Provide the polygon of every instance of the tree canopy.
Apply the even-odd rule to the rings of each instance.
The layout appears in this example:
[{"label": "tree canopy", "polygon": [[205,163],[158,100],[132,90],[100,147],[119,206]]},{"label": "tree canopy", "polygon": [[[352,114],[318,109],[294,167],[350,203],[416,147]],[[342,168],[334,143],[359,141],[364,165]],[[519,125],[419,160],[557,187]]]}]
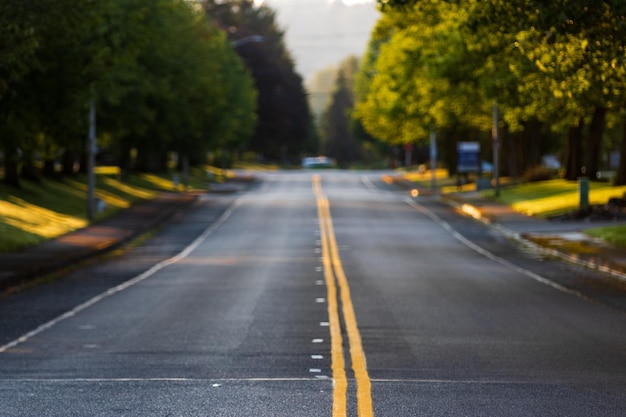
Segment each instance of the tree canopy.
[{"label": "tree canopy", "polygon": [[[384,13],[372,35],[369,50],[361,71],[367,83],[360,83],[357,113],[367,130],[389,143],[408,143],[425,139],[429,130],[472,129],[489,132],[491,108],[497,102],[503,117],[502,128],[509,151],[514,152],[516,140],[524,144],[533,143],[535,150],[527,155],[523,165],[530,166],[537,163],[539,149],[559,148],[555,135],[569,133],[567,138],[588,137],[584,143],[565,142],[564,163],[573,166],[568,174],[571,179],[583,174],[595,179],[600,167],[604,128],[623,122],[625,101],[626,39],[626,4],[618,0],[597,2],[566,0],[548,2],[525,0],[504,1],[500,0],[378,0],[379,6]],[[584,148],[586,160],[577,152],[572,151],[577,147]]]},{"label": "tree canopy", "polygon": [[136,167],[162,168],[167,152],[176,152],[182,156],[199,155],[216,146],[239,146],[249,138],[256,122],[256,90],[248,71],[223,32],[193,3],[183,0],[103,0],[95,2],[87,0],[8,0],[0,5],[0,143],[5,162],[5,182],[17,184],[18,166],[30,164],[36,151],[40,158],[55,160],[62,154],[77,154],[83,151],[87,127],[87,109],[90,99],[95,101],[98,113],[99,144],[115,152],[119,160],[130,168],[130,150],[135,149],[140,157]]},{"label": "tree canopy", "polygon": [[244,60],[254,78],[258,94],[258,123],[247,148],[264,158],[285,163],[299,160],[302,154],[313,151],[318,147],[312,127],[312,118],[302,78],[295,70],[295,65],[291,56],[285,45],[284,32],[277,24],[275,12],[265,4],[258,5],[252,0],[230,0],[224,1],[202,0],[204,11],[222,28],[227,32],[231,42],[236,45],[236,50]]}]

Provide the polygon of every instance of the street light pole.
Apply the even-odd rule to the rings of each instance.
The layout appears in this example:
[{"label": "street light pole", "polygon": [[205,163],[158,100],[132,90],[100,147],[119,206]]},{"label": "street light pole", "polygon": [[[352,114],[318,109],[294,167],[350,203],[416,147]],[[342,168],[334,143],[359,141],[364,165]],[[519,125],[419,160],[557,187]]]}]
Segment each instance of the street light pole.
[{"label": "street light pole", "polygon": [[499,111],[497,103],[493,103],[493,125],[492,129],[493,151],[493,164],[494,186],[495,196],[498,197],[500,196],[500,189],[499,166],[499,152],[500,142],[498,125],[499,121]]},{"label": "street light pole", "polygon": [[436,181],[437,159],[437,151],[436,134],[435,130],[431,130],[430,135],[430,147],[431,179],[431,188],[433,192],[436,190]]},{"label": "street light pole", "polygon": [[96,114],[95,99],[92,94],[89,107],[89,126],[86,145],[87,163],[87,183],[88,187],[87,196],[87,217],[90,222],[94,220],[95,186],[95,152],[96,130]]}]

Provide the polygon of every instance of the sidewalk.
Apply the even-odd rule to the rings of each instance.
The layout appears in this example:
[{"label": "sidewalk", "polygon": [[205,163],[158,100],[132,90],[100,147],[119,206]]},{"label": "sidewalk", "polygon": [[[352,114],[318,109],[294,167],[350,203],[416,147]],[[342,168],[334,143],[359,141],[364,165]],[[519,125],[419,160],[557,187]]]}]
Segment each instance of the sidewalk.
[{"label": "sidewalk", "polygon": [[464,192],[442,195],[441,199],[464,213],[496,228],[510,237],[536,246],[553,255],[585,267],[611,273],[626,280],[626,249],[612,245],[584,234],[585,229],[622,224],[626,224],[624,221],[549,220],[525,215],[515,211],[510,206],[484,198],[478,192]]},{"label": "sidewalk", "polygon": [[197,195],[186,193],[172,193],[161,193],[156,199],[137,204],[106,220],[46,242],[17,252],[5,253],[0,253],[0,291],[55,272],[84,260],[95,257],[119,247],[163,223],[178,211],[191,205],[196,200]]}]

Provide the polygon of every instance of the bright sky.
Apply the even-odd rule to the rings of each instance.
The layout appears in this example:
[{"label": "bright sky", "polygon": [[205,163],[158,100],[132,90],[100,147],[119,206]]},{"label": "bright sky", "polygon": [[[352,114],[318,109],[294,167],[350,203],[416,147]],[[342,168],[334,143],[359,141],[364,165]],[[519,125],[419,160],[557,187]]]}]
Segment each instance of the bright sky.
[{"label": "bright sky", "polygon": [[[295,61],[298,72],[306,79],[310,77],[318,71],[338,64],[349,55],[362,55],[366,48],[371,30],[380,15],[375,5],[376,0],[253,0],[259,4],[264,2],[277,11],[278,23],[285,31],[285,39],[288,49]],[[349,7],[340,7],[344,5]]]},{"label": "bright sky", "polygon": [[[372,3],[375,0],[341,0],[343,3],[349,6],[356,4]],[[337,0],[328,0],[329,3],[333,3]]]},{"label": "bright sky", "polygon": [[[333,3],[336,1],[341,1],[345,4],[349,6],[351,6],[357,4],[363,4],[372,3],[376,0],[327,0],[327,3]],[[264,2],[266,0],[255,0],[255,4],[260,4]],[[281,0],[284,1],[289,1],[287,0]]]}]

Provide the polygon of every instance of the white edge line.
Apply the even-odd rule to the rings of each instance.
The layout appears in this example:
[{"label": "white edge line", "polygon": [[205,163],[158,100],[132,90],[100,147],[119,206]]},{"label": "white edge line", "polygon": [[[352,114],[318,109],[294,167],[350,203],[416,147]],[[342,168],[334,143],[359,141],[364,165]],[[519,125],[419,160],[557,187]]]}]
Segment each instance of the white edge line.
[{"label": "white edge line", "polygon": [[179,261],[185,258],[201,244],[218,228],[228,219],[240,204],[241,200],[237,199],[229,206],[227,210],[198,237],[178,254],[155,265],[146,271],[135,277],[116,286],[111,288],[79,305],[59,316],[43,324],[31,331],[4,345],[0,346],[0,353],[3,353],[12,348],[23,343],[46,330],[71,317],[108,297],[124,290],[146,279],[162,269]]},{"label": "white edge line", "polygon": [[420,210],[435,222],[451,233],[455,238],[473,250],[489,259],[502,265],[516,272],[520,273],[529,277],[536,281],[562,292],[573,295],[583,299],[591,301],[591,299],[582,293],[568,288],[552,281],[533,272],[513,264],[510,262],[493,254],[472,242],[463,236],[433,212],[427,208],[417,203],[411,199],[407,198],[405,202],[416,209]]},{"label": "white edge line", "polygon": [[467,208],[472,206],[467,204],[463,204],[453,201],[448,201],[449,205],[483,223],[498,230],[506,236],[522,243],[534,249],[555,257],[560,258],[575,265],[602,272],[626,282],[626,274],[593,261],[587,261],[560,251],[558,250],[544,247],[524,238],[518,233],[508,229],[496,223],[492,223],[489,219],[471,209]]},{"label": "white edge line", "polygon": [[304,381],[321,381],[317,375],[316,377],[300,378],[271,378],[267,377],[235,378],[196,378],[174,377],[135,378],[131,377],[125,378],[27,378],[3,379],[2,382],[33,383],[37,382],[44,383],[91,383],[122,382],[281,382]]},{"label": "white edge line", "polygon": [[372,191],[376,191],[377,189],[373,184],[369,178],[369,177],[368,177],[364,175],[360,177],[362,182],[368,190]]}]

